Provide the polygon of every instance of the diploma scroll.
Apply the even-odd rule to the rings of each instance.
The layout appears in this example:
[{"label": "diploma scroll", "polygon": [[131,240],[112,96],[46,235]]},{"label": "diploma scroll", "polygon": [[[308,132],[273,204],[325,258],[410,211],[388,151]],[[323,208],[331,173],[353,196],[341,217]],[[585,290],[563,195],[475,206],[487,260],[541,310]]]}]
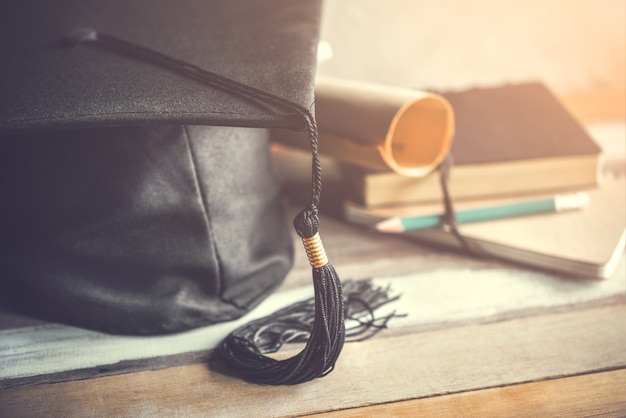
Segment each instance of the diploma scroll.
[{"label": "diploma scroll", "polygon": [[[375,170],[390,170],[402,175],[413,177],[422,177],[433,171],[443,159],[450,148],[454,132],[454,118],[452,108],[445,98],[437,94],[416,90],[335,78],[319,77],[316,82],[315,93],[315,109],[319,132],[319,151],[341,161]],[[306,145],[302,141],[280,136],[279,141],[292,145]]]}]

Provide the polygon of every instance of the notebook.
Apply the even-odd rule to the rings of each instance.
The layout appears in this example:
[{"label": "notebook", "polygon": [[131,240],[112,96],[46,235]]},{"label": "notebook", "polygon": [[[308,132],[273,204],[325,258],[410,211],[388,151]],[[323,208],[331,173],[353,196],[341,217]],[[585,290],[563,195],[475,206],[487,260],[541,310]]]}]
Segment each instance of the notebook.
[{"label": "notebook", "polygon": [[[534,267],[579,276],[602,278],[610,276],[615,270],[624,251],[626,238],[626,182],[624,178],[607,175],[598,188],[589,190],[590,202],[585,208],[578,210],[495,220],[477,223],[459,225],[460,231],[470,246],[485,256],[498,258]],[[344,216],[350,222],[368,226],[372,226],[382,220],[398,215],[395,208],[360,208],[353,204],[347,204]],[[420,242],[455,248],[462,248],[461,243],[453,234],[442,228],[409,231],[405,235]]]}]

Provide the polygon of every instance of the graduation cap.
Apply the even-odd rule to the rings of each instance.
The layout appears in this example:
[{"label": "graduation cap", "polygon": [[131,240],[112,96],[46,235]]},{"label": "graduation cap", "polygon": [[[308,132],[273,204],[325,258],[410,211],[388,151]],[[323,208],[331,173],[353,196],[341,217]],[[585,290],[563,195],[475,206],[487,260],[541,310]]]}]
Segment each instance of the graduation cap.
[{"label": "graduation cap", "polygon": [[219,350],[236,373],[250,381],[272,384],[295,384],[329,373],[338,357],[345,339],[344,311],[341,282],[326,256],[318,234],[321,181],[317,152],[317,132],[313,110],[313,88],[321,3],[311,0],[198,1],[192,0],[87,1],[83,0],[45,1],[25,0],[4,6],[0,18],[2,61],[0,65],[0,182],[4,199],[0,209],[0,302],[4,308],[50,320],[118,334],[154,334],[174,332],[237,318],[253,308],[282,281],[292,264],[291,238],[269,162],[267,127],[299,130],[312,147],[311,201],[293,220],[312,265],[315,297],[311,306],[314,311],[304,351],[290,359],[279,361],[263,355],[270,349],[258,341],[260,325],[269,330],[265,340],[286,340],[284,329],[294,325],[289,313],[246,326],[226,339]]}]

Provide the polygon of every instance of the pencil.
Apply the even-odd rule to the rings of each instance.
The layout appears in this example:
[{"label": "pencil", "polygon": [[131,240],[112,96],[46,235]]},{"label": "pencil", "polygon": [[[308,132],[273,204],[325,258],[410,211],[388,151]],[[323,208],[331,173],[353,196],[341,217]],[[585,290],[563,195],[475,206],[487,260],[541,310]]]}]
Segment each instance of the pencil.
[{"label": "pencil", "polygon": [[[456,211],[457,223],[462,224],[535,214],[577,209],[584,207],[589,203],[589,194],[582,192],[577,193],[563,194],[542,198],[526,200],[491,206],[480,207]],[[400,233],[408,231],[438,227],[443,224],[442,213],[425,215],[389,218],[376,224],[375,229],[381,232]]]}]

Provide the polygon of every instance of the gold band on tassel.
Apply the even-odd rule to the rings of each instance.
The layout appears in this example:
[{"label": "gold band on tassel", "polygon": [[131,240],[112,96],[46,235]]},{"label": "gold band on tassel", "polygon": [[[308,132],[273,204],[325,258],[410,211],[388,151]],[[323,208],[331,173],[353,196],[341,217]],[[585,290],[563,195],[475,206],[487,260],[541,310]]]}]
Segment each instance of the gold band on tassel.
[{"label": "gold band on tassel", "polygon": [[325,252],[319,233],[316,233],[315,235],[309,238],[302,238],[304,245],[310,264],[314,268],[320,268],[328,264],[328,259]]}]

